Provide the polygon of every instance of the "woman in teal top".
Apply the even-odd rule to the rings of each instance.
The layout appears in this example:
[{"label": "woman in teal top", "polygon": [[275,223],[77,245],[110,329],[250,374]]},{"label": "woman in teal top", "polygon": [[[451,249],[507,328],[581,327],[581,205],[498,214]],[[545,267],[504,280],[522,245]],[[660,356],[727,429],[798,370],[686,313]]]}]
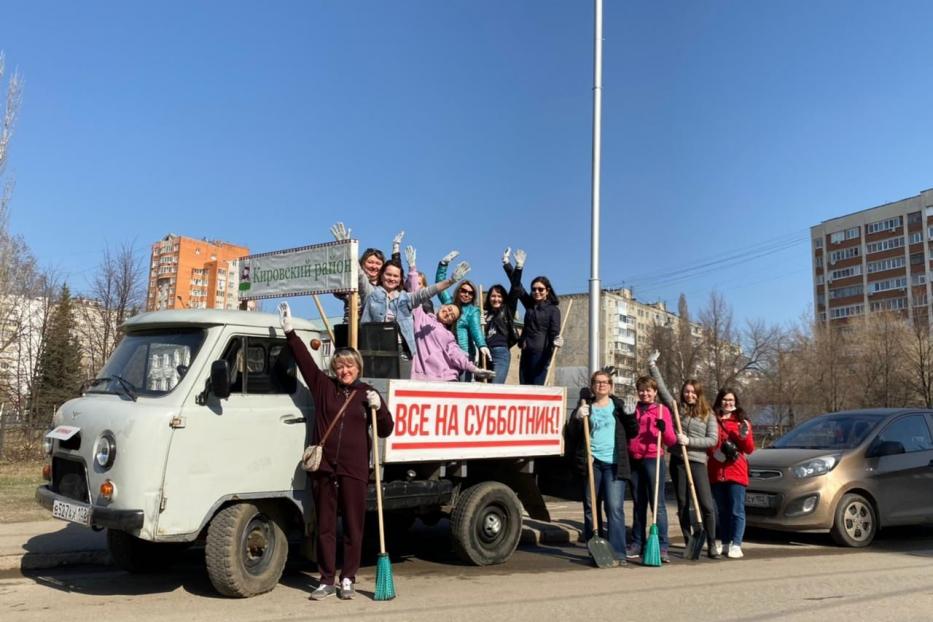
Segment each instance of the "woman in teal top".
[{"label": "woman in teal top", "polygon": [[[438,292],[438,296],[443,304],[455,304],[460,310],[460,317],[457,322],[455,332],[458,345],[468,355],[471,360],[475,360],[475,355],[478,350],[489,360],[491,356],[481,325],[482,310],[476,303],[479,294],[474,283],[464,279],[456,289],[453,296],[447,291]],[[449,262],[460,254],[455,249],[439,261],[436,273],[436,283],[446,280]],[[464,371],[460,380],[467,381],[472,380],[472,374]]]},{"label": "woman in teal top", "polygon": [[[623,402],[611,394],[612,380],[608,372],[598,371],[591,376],[592,403],[582,402],[574,412],[568,428],[568,447],[577,446],[572,455],[576,456],[577,470],[586,475],[586,451],[581,427],[589,422],[591,434],[591,449],[593,457],[593,469],[597,499],[603,498],[609,541],[618,564],[625,565],[626,539],[624,508],[625,486],[631,475],[627,449],[628,441],[637,431],[637,423],[633,413],[626,413]],[[584,533],[588,535],[593,532],[592,504],[589,487],[584,485]]]}]

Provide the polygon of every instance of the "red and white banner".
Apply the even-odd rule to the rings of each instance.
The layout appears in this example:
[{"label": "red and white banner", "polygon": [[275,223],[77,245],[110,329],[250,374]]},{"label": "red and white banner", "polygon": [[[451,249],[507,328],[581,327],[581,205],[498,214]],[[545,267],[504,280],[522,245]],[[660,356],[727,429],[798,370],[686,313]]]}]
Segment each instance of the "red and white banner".
[{"label": "red and white banner", "polygon": [[388,406],[396,422],[392,435],[385,440],[385,463],[484,458],[563,455],[563,427],[565,416],[565,389],[561,387],[522,386],[469,383],[391,380],[388,391]]}]

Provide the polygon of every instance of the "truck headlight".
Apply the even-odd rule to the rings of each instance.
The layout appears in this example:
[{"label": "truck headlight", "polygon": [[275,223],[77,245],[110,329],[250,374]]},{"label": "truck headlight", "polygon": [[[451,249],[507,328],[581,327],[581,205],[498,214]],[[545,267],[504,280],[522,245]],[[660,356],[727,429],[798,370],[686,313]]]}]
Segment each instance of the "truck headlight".
[{"label": "truck headlight", "polygon": [[107,431],[102,434],[98,439],[95,452],[95,460],[99,466],[104,469],[108,469],[113,465],[116,455],[116,442],[111,432]]},{"label": "truck headlight", "polygon": [[47,455],[51,455],[53,448],[53,439],[44,436],[43,441],[43,449]]},{"label": "truck headlight", "polygon": [[801,479],[822,475],[827,473],[833,469],[838,463],[838,456],[834,455],[828,455],[812,459],[797,465],[793,467],[792,472],[796,478]]}]

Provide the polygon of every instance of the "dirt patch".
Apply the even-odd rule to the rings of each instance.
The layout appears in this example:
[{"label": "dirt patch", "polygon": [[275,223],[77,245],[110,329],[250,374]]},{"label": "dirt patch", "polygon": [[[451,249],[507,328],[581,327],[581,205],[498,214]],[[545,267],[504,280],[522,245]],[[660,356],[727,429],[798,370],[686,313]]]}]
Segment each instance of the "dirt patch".
[{"label": "dirt patch", "polygon": [[41,477],[42,461],[25,461],[27,462],[0,463],[0,523],[5,523],[42,520],[50,518],[49,511],[38,505],[35,500],[35,489],[44,482]]}]

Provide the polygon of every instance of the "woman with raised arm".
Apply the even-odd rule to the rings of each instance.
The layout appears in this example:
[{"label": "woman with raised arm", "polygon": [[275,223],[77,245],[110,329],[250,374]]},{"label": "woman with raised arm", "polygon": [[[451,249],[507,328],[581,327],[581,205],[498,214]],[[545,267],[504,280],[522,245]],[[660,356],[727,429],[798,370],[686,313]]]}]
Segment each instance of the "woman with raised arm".
[{"label": "woman with raised arm", "polygon": [[[337,593],[341,599],[353,598],[356,575],[360,563],[371,445],[369,408],[377,408],[377,434],[384,438],[392,433],[393,419],[379,393],[371,386],[360,381],[363,370],[362,358],[356,350],[348,348],[337,349],[331,359],[330,366],[333,378],[320,370],[304,344],[293,329],[289,304],[284,302],[279,305],[280,323],[297,366],[312,395],[315,416],[311,444],[319,444],[326,435],[320,467],[309,474],[317,519],[317,561],[320,572],[319,586],[311,593],[310,599],[321,600]],[[335,587],[337,518],[338,508],[343,520],[343,558],[339,588]],[[328,435],[327,431],[336,426],[336,433]]]},{"label": "woman with raised arm", "polygon": [[[692,527],[691,515],[692,502],[685,468],[690,468],[707,537],[708,557],[715,559],[721,556],[715,547],[716,529],[716,506],[712,495],[707,467],[707,449],[717,446],[719,435],[719,426],[716,418],[704,395],[702,384],[695,379],[688,379],[681,388],[679,413],[681,413],[682,433],[677,433],[678,444],[687,448],[688,466],[683,462],[683,452],[679,447],[671,451],[669,468],[677,503],[679,521],[685,542],[689,541]],[[656,350],[649,358],[649,372],[657,383],[660,399],[669,408],[673,409],[674,399],[666,386],[656,363],[659,354]]]},{"label": "woman with raised arm", "polygon": [[743,558],[742,543],[746,524],[745,509],[745,493],[749,482],[747,455],[752,453],[755,448],[751,422],[740,405],[737,392],[729,387],[723,387],[717,394],[713,407],[718,422],[719,430],[717,445],[709,450],[708,472],[712,493],[718,509],[717,537],[714,545],[716,552],[721,553],[725,549],[727,557],[734,559]]},{"label": "woman with raised arm", "polygon": [[546,380],[547,372],[555,349],[563,346],[563,340],[560,334],[561,314],[558,297],[554,291],[548,278],[544,276],[535,277],[532,281],[530,294],[522,287],[521,278],[526,254],[521,248],[515,251],[515,268],[507,260],[503,266],[510,279],[510,294],[520,300],[525,309],[524,325],[519,342],[521,353],[519,373],[521,384],[544,385]]},{"label": "woman with raised arm", "polygon": [[[372,285],[376,285],[380,271],[385,261],[385,256],[381,250],[374,248],[366,248],[358,259],[361,270],[365,274]],[[345,227],[344,223],[339,222],[331,227],[331,232],[336,241],[350,240],[351,230]],[[400,245],[405,233],[401,230],[392,240],[392,253],[391,258],[401,262]],[[350,294],[336,293],[332,295],[344,303],[343,323],[349,323],[350,319],[349,307],[350,303]],[[362,297],[360,297],[359,307],[357,311],[357,318],[362,312]]]},{"label": "woman with raised arm", "polygon": [[[464,280],[456,288],[452,298],[449,292],[439,292],[439,299],[443,305],[452,304],[457,305],[459,312],[459,318],[456,323],[456,340],[460,348],[469,356],[470,360],[475,360],[475,355],[478,350],[489,360],[491,355],[484,336],[481,325],[481,312],[475,301],[478,296],[477,288],[474,283],[468,280]],[[459,255],[459,251],[453,250],[441,259],[437,267],[435,281],[440,282],[446,279],[449,262]],[[461,380],[468,381],[472,380],[470,372],[464,372],[461,376]]]},{"label": "woman with raised arm", "polygon": [[[417,288],[418,271],[414,263],[415,257],[414,249],[410,247],[408,285],[417,291],[404,291],[402,284],[402,264],[392,259],[384,264],[379,274],[378,285],[373,286],[361,271],[359,281],[359,286],[363,301],[362,322],[393,322],[398,326],[404,360],[412,361],[418,351],[414,335],[413,311],[426,300],[447,289],[461,279],[469,270],[469,265],[465,262],[461,262],[454,271],[452,277],[423,289]],[[401,371],[401,377],[408,377],[410,372],[406,365]]]}]

